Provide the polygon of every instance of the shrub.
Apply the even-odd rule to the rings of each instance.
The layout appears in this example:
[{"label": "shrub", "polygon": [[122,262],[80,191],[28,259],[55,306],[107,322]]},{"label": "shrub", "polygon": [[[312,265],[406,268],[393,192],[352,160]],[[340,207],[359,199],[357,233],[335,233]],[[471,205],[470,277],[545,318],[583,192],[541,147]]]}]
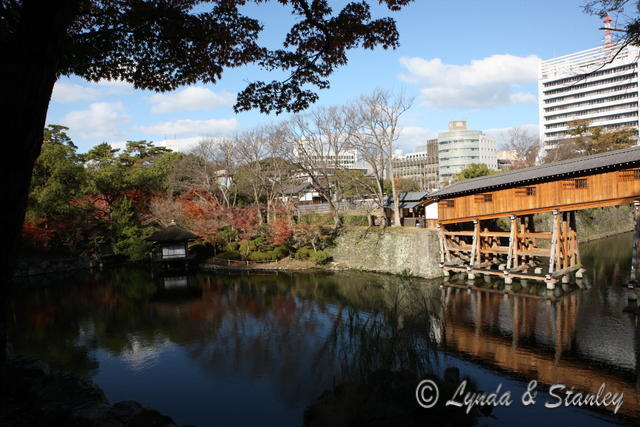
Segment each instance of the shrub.
[{"label": "shrub", "polygon": [[312,248],[307,246],[303,246],[296,251],[294,255],[294,258],[300,260],[308,259],[314,252]]},{"label": "shrub", "polygon": [[232,228],[227,226],[228,227],[225,227],[217,233],[217,236],[223,240],[231,242],[232,241],[236,240],[238,237],[238,232]]},{"label": "shrub", "polygon": [[241,256],[239,252],[235,251],[224,251],[226,252],[222,252],[217,255],[218,258],[233,260],[240,260]]},{"label": "shrub", "polygon": [[250,240],[244,241],[239,247],[239,251],[242,255],[247,256],[251,253],[256,251],[260,251],[260,250],[264,251],[269,249],[269,246],[266,244],[267,240],[264,236],[260,236]]},{"label": "shrub", "polygon": [[362,226],[367,226],[369,225],[367,217],[363,215],[347,215],[343,217],[343,225]]},{"label": "shrub", "polygon": [[284,258],[289,255],[289,249],[284,245],[279,245],[274,248],[273,251],[275,258],[276,259],[280,259]]},{"label": "shrub", "polygon": [[250,253],[258,250],[258,246],[255,241],[249,240],[250,241],[246,241],[239,245],[239,252],[245,256],[248,256]]},{"label": "shrub", "polygon": [[297,219],[299,223],[310,224],[324,224],[326,225],[333,224],[333,219],[330,215],[322,214],[306,214],[304,215],[300,215]]},{"label": "shrub", "polygon": [[258,261],[273,260],[274,256],[273,251],[267,251],[263,252],[259,251],[254,251],[256,252],[251,252],[247,257],[248,260],[253,261]]},{"label": "shrub", "polygon": [[255,251],[250,253],[247,257],[247,260],[254,261],[278,260],[287,256],[289,252],[288,248],[283,245],[275,247],[271,250],[261,251]]},{"label": "shrub", "polygon": [[327,250],[320,250],[310,255],[310,260],[315,263],[319,265],[325,264],[331,261],[332,257]]},{"label": "shrub", "polygon": [[233,252],[238,251],[239,246],[237,242],[228,242],[223,246],[223,250],[225,251],[229,251]]}]

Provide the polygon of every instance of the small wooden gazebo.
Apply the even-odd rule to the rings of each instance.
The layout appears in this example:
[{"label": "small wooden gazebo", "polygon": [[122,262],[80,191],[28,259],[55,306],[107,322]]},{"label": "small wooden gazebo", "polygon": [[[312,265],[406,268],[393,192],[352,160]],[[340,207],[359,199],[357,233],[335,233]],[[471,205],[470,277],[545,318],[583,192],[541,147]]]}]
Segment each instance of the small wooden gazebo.
[{"label": "small wooden gazebo", "polygon": [[192,258],[188,251],[188,242],[197,239],[196,235],[178,226],[177,226],[173,220],[169,226],[155,232],[149,237],[146,240],[154,243],[155,248],[153,260],[162,262],[187,261]]}]

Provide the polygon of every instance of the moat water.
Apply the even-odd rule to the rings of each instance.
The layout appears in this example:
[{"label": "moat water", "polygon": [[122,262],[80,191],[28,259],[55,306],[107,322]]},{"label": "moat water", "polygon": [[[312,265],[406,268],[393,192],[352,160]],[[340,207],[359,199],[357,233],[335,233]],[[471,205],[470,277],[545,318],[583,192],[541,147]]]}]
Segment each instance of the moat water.
[{"label": "moat water", "polygon": [[[534,283],[514,283],[513,293],[504,294],[504,284],[477,279],[474,285],[482,290],[468,290],[464,278],[425,280],[358,272],[242,275],[199,272],[188,275],[163,276],[139,266],[28,279],[33,286],[16,291],[9,301],[10,338],[16,352],[45,359],[56,366],[90,377],[104,390],[110,401],[135,400],[169,415],[178,423],[202,426],[303,426],[305,410],[324,392],[342,384],[361,380],[374,372],[410,372],[417,380],[431,374],[441,377],[454,367],[480,391],[510,390],[514,402],[475,420],[482,425],[573,425],[638,424],[640,420],[640,327],[637,315],[630,313],[626,287],[630,265],[631,235],[622,235],[581,245],[582,262],[588,269],[582,283],[551,292]],[[624,393],[623,404],[616,415],[612,407],[590,408],[571,406],[548,409],[543,402],[553,400],[545,391],[555,383],[577,392],[594,393],[605,383],[606,391]],[[539,382],[537,403],[526,407],[519,401],[531,379]],[[425,425],[429,423],[429,410],[424,410]]]}]

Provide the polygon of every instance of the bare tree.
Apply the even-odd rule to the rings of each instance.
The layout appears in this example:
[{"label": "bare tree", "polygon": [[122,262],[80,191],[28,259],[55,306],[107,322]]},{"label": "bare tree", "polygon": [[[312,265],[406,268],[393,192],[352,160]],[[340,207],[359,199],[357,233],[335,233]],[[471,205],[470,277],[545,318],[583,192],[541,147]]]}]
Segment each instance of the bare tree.
[{"label": "bare tree", "polygon": [[515,151],[518,159],[522,162],[525,167],[529,167],[534,165],[540,143],[538,136],[531,134],[524,126],[517,126],[511,128],[508,132],[508,140],[507,145],[509,149]]},{"label": "bare tree", "polygon": [[263,185],[264,165],[263,161],[268,155],[268,146],[265,128],[256,128],[251,130],[244,132],[236,137],[236,141],[235,148],[237,151],[241,166],[237,177],[241,186],[249,193],[253,199],[254,203],[258,208],[258,215],[261,223],[264,219],[260,210],[261,205],[260,201],[263,195]]},{"label": "bare tree", "polygon": [[295,166],[287,159],[286,130],[286,126],[279,125],[275,126],[270,126],[266,128],[267,158],[263,160],[264,166],[262,169],[261,180],[266,203],[266,214],[267,222],[269,223],[276,219],[277,211],[276,207],[278,198],[281,194],[281,190],[286,187],[295,182]]},{"label": "bare tree", "polygon": [[149,211],[144,217],[144,222],[148,224],[156,224],[162,227],[167,227],[174,221],[179,224],[184,224],[184,220],[185,214],[183,205],[178,201],[169,196],[170,197],[157,197],[151,200],[149,204]]},{"label": "bare tree", "polygon": [[[368,166],[371,175],[371,179],[364,179],[359,175],[350,174],[346,175],[347,179],[352,179],[354,185],[361,187],[367,193],[374,196],[374,205],[369,207],[379,210],[383,212],[386,199],[384,192],[384,184],[388,163],[385,148],[376,139],[371,136],[366,123],[369,117],[369,106],[360,102],[353,102],[346,109],[347,121],[348,119],[350,136],[349,140],[350,148],[356,150]],[[386,218],[382,215],[384,219],[380,222],[380,226],[386,226]],[[370,216],[373,210],[368,210],[369,216],[368,221],[372,222]]]},{"label": "bare tree", "polygon": [[372,162],[372,167],[377,168],[379,174],[384,177],[385,168],[388,177],[391,183],[393,203],[394,226],[400,226],[399,196],[392,165],[393,156],[396,144],[401,132],[400,117],[413,105],[413,98],[407,98],[403,93],[395,94],[383,89],[376,89],[373,93],[360,97],[358,101],[360,105],[359,111],[360,119],[360,128],[358,132],[362,137],[355,143],[359,145],[359,151],[370,158]]},{"label": "bare tree", "polygon": [[261,212],[264,210],[267,223],[271,222],[275,214],[275,200],[278,196],[282,187],[291,180],[292,165],[286,158],[287,154],[285,146],[285,132],[283,126],[264,126],[245,132],[238,137],[235,148],[240,159],[241,167],[238,172],[238,179],[251,194],[255,204],[260,208],[260,221],[264,219]]},{"label": "bare tree", "polygon": [[228,207],[235,204],[237,192],[235,185],[235,175],[238,165],[238,157],[234,147],[235,143],[233,139],[218,140],[213,138],[203,138],[189,153],[176,168],[179,172],[181,183],[176,185],[189,190],[193,189],[205,192],[213,196],[223,204]]},{"label": "bare tree", "polygon": [[334,219],[334,224],[337,228],[342,222],[337,203],[340,199],[337,172],[345,167],[343,156],[347,154],[350,146],[349,141],[350,136],[348,119],[343,107],[323,107],[314,109],[311,113],[304,115],[297,115],[287,122],[286,131],[281,134],[286,140],[289,148],[287,158],[292,163],[308,178],[315,191],[319,193],[328,203]]}]

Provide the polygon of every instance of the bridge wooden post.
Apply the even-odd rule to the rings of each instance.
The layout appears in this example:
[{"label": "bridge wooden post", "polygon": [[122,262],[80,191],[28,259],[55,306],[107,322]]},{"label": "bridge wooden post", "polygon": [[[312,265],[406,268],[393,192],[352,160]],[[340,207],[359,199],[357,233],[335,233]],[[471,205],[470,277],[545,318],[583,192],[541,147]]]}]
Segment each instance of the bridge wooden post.
[{"label": "bridge wooden post", "polygon": [[445,263],[451,263],[451,258],[446,241],[446,235],[444,234],[446,230],[446,226],[443,224],[437,224],[438,233],[439,237],[440,251],[440,264],[443,269],[443,273],[445,276],[449,276],[449,271],[445,268]]},{"label": "bridge wooden post", "polygon": [[637,276],[638,262],[640,246],[640,201],[637,200],[633,202],[635,214],[635,223],[633,240],[632,257],[630,280],[628,284],[628,288],[634,288],[637,283]]},{"label": "bridge wooden post", "polygon": [[517,263],[517,243],[518,237],[516,216],[511,214],[510,219],[510,228],[509,245],[507,253],[507,261],[506,266],[504,271],[505,279],[505,283],[510,284],[513,280],[509,277],[509,273],[512,268],[515,258]]},{"label": "bridge wooden post", "polygon": [[472,270],[472,269],[476,267],[479,259],[480,233],[480,220],[473,220],[474,228],[472,239],[472,244],[468,269],[468,279],[472,280],[476,278]]},{"label": "bridge wooden post", "polygon": [[[529,240],[527,236],[528,230],[527,222],[528,216],[519,216],[519,228],[521,237],[518,242],[518,246],[521,251],[527,252],[530,248]],[[521,255],[521,260],[516,259],[516,264],[520,263],[525,264],[529,261],[529,255]]]},{"label": "bridge wooden post", "polygon": [[557,263],[559,244],[560,224],[557,210],[553,210],[552,213],[553,217],[552,234],[549,263],[549,267],[547,277],[547,289],[554,289],[555,285],[551,281],[552,276],[555,270]]},{"label": "bridge wooden post", "polygon": [[569,211],[569,224],[571,235],[571,245],[572,243],[571,252],[573,257],[572,264],[574,266],[581,266],[581,261],[579,251],[578,237],[577,228],[577,224],[575,215],[575,211]]},{"label": "bridge wooden post", "polygon": [[[528,219],[527,232],[531,234],[535,233],[535,229],[534,214],[529,214],[531,215],[527,215]],[[535,237],[529,237],[527,245],[527,250],[530,250],[536,248],[536,242]],[[533,267],[535,267],[535,257],[530,255],[529,254],[528,259],[529,264]]]}]

